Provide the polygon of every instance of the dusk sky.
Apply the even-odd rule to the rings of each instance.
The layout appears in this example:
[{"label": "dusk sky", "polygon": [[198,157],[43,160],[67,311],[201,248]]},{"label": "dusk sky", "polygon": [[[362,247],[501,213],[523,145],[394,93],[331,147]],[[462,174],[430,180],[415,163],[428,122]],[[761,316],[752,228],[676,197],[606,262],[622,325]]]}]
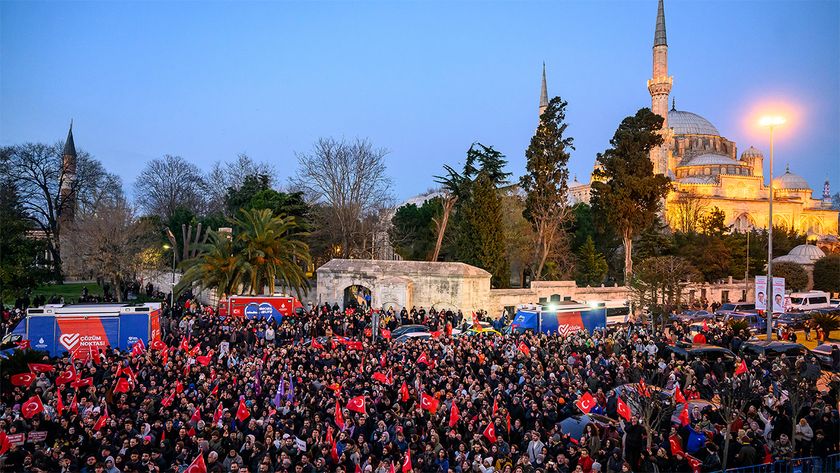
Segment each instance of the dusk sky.
[{"label": "dusk sky", "polygon": [[[239,152],[276,165],[283,185],[296,168],[295,152],[307,151],[318,137],[365,137],[390,151],[387,161],[395,196],[401,200],[431,188],[444,163],[459,165],[472,141],[479,141],[505,152],[515,177],[524,172],[524,152],[536,126],[541,67],[547,62],[549,96],[559,95],[569,102],[567,118],[576,147],[570,165],[572,175],[587,181],[597,152],[603,151],[621,119],[651,104],[645,81],[650,78],[656,0],[623,1],[481,2],[0,2],[0,144],[63,140],[72,117],[76,146],[92,154],[122,178],[129,193],[145,161],[167,154],[180,155],[207,170],[216,161],[232,160]],[[670,67],[677,108],[705,116],[742,151],[752,144],[768,153],[767,133],[754,125],[762,111],[785,113],[790,122],[777,133],[775,173],[783,173],[786,165],[806,178],[819,196],[826,177],[840,190],[840,3],[836,1],[665,1]]]}]

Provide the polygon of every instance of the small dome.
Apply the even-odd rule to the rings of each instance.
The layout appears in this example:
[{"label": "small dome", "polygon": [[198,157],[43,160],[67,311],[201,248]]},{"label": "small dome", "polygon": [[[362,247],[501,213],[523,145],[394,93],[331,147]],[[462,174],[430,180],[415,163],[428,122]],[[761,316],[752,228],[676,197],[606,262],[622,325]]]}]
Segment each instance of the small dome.
[{"label": "small dome", "polygon": [[692,176],[683,178],[678,181],[680,184],[697,185],[705,185],[716,184],[717,182],[715,178],[710,176]]},{"label": "small dome", "polygon": [[727,156],[717,154],[707,153],[694,157],[688,162],[687,166],[697,166],[720,165],[739,165],[741,164]]},{"label": "small dome", "polygon": [[774,262],[793,262],[802,265],[809,265],[822,258],[825,257],[825,253],[815,245],[807,244],[795,246],[787,255],[778,257],[773,259]]},{"label": "small dome", "polygon": [[668,126],[673,129],[674,133],[678,135],[692,134],[720,136],[720,134],[714,125],[706,119],[694,113],[672,109],[668,113]]},{"label": "small dome", "polygon": [[741,159],[744,160],[747,158],[763,158],[764,157],[762,152],[756,148],[751,146],[741,154]]},{"label": "small dome", "polygon": [[781,176],[773,180],[774,189],[797,190],[811,190],[806,180],[802,177],[794,173],[790,172],[789,167],[786,167],[786,172]]}]

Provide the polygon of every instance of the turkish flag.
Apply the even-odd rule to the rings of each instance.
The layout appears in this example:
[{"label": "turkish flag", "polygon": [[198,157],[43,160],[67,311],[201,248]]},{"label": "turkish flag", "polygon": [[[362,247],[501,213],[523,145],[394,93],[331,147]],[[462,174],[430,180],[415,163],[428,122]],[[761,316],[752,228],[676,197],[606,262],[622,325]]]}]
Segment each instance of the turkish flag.
[{"label": "turkish flag", "polygon": [[184,391],[183,383],[179,380],[175,382],[175,391],[180,394],[180,393]]},{"label": "turkish flag", "polygon": [[214,424],[218,423],[221,418],[223,414],[223,407],[221,402],[219,402],[219,403],[216,410],[215,410],[213,418],[213,422]]},{"label": "turkish flag", "polygon": [[519,343],[518,348],[526,357],[530,357],[530,348],[524,341]]},{"label": "turkish flag", "polygon": [[685,453],[682,447],[682,439],[678,434],[670,435],[669,442],[672,456],[679,453],[684,455]]},{"label": "turkish flag", "polygon": [[390,466],[388,472],[389,473],[396,473],[395,466],[395,465],[393,461],[390,462]]},{"label": "turkish flag", "polygon": [[486,428],[484,429],[483,434],[491,443],[496,443],[498,439],[496,434],[494,422],[490,422]]},{"label": "turkish flag", "polygon": [[340,404],[338,400],[336,400],[334,415],[336,424],[342,431],[345,427],[345,423],[342,412]]},{"label": "turkish flag", "polygon": [[160,339],[155,339],[157,340],[153,340],[150,344],[150,349],[158,351],[165,350],[167,349],[167,345],[164,341]]},{"label": "turkish flag", "polygon": [[677,385],[674,394],[674,399],[676,403],[684,403],[687,401],[686,400],[679,386],[680,385]]},{"label": "turkish flag", "polygon": [[33,373],[47,373],[55,371],[55,367],[53,365],[42,363],[29,363],[28,366]]},{"label": "turkish flag", "polygon": [[391,331],[387,329],[382,329],[381,332],[382,337],[388,340],[389,340],[392,338],[391,333]]},{"label": "turkish flag", "polygon": [[631,410],[627,404],[623,400],[621,397],[617,397],[617,413],[626,420],[630,421],[632,414]]},{"label": "turkish flag", "polygon": [[70,409],[72,413],[78,414],[78,406],[77,397],[75,393],[71,401]]},{"label": "turkish flag", "polygon": [[506,414],[506,423],[508,436],[510,434],[511,424],[511,419],[510,414],[508,411]]},{"label": "turkish flag", "polygon": [[64,407],[63,400],[63,396],[60,390],[57,391],[56,399],[57,397],[56,409],[59,416],[63,413]]},{"label": "turkish flag", "polygon": [[201,415],[200,408],[197,408],[192,415],[190,421],[196,423],[201,420]]},{"label": "turkish flag", "polygon": [[94,431],[98,431],[102,429],[105,425],[108,420],[109,417],[106,409],[105,411],[99,418],[94,425],[93,428]]},{"label": "turkish flag", "polygon": [[495,417],[497,415],[498,409],[498,399],[496,398],[494,398],[493,406],[492,411],[492,415]]},{"label": "turkish flag", "polygon": [[171,391],[170,395],[165,398],[161,400],[161,405],[165,407],[170,407],[172,404],[174,400],[175,394],[175,390]]},{"label": "turkish flag", "polygon": [[400,400],[403,402],[407,402],[409,399],[409,389],[405,381],[403,381],[399,391],[400,396]]},{"label": "turkish flag", "polygon": [[82,378],[75,381],[71,382],[70,386],[77,389],[83,387],[88,386],[92,386],[93,384],[93,379],[92,377],[88,377],[86,378]]},{"label": "turkish flag", "polygon": [[189,349],[189,342],[187,338],[185,337],[183,337],[181,342],[179,346],[180,349],[184,351],[188,351]]},{"label": "turkish flag", "polygon": [[26,350],[31,348],[31,341],[27,339],[28,340],[22,340],[15,342],[15,344],[18,348],[22,350]]},{"label": "turkish flag", "polygon": [[212,360],[212,356],[210,355],[204,355],[202,356],[198,356],[196,357],[196,361],[203,366],[209,366]]},{"label": "turkish flag", "polygon": [[187,468],[183,473],[207,473],[207,470],[203,455],[199,454],[199,455]]},{"label": "turkish flag", "polygon": [[645,383],[645,382],[644,378],[641,378],[639,384],[639,394],[640,394],[645,397],[650,397],[650,394]]},{"label": "turkish flag", "polygon": [[313,338],[311,342],[311,347],[314,348],[322,350],[325,348],[324,345],[317,341],[317,339]]},{"label": "turkish flag", "polygon": [[388,376],[384,373],[379,372],[375,372],[372,376],[373,379],[380,382],[381,383],[386,384],[390,384],[389,381]]},{"label": "turkish flag", "polygon": [[21,407],[21,412],[24,417],[28,419],[39,413],[44,411],[44,407],[40,398],[38,395],[36,395],[29,398]]},{"label": "turkish flag", "polygon": [[706,320],[704,318],[702,325],[702,330],[705,331],[703,332],[708,331],[708,325]]},{"label": "turkish flag", "polygon": [[[0,455],[6,454],[4,453],[9,450],[11,446],[11,442],[9,440],[7,435],[4,431],[0,431]],[[392,468],[393,470],[393,465]]]},{"label": "turkish flag", "polygon": [[702,462],[698,459],[690,455],[685,455],[688,463],[692,470],[692,473],[700,473],[701,471]]},{"label": "turkish flag", "polygon": [[595,398],[588,392],[585,392],[574,404],[583,412],[588,414],[592,408],[594,408],[596,404]]},{"label": "turkish flag", "polygon": [[418,356],[417,363],[420,364],[425,364],[426,366],[430,368],[434,368],[435,364],[433,360],[429,358],[427,354],[424,351],[419,358]]},{"label": "turkish flag", "polygon": [[748,370],[747,365],[744,359],[742,359],[741,362],[737,368],[736,368],[735,373],[736,377],[746,373]]},{"label": "turkish flag", "polygon": [[439,404],[439,400],[432,396],[425,393],[421,393],[420,405],[422,409],[430,411],[433,415],[437,411]]},{"label": "turkish flag", "polygon": [[244,400],[240,399],[236,414],[236,418],[241,422],[242,422],[250,416],[250,413],[245,404]]},{"label": "turkish flag", "polygon": [[61,372],[56,379],[56,384],[59,385],[69,383],[73,381],[78,378],[78,374],[73,364],[70,364],[69,368],[65,371]]},{"label": "turkish flag", "polygon": [[406,450],[406,455],[404,461],[403,459],[402,468],[402,473],[409,473],[413,471],[410,453],[410,448]]},{"label": "turkish flag", "polygon": [[348,400],[347,407],[349,410],[363,414],[367,415],[366,411],[365,400],[364,396],[357,396]]},{"label": "turkish flag", "polygon": [[130,385],[128,380],[124,378],[119,378],[114,389],[114,392],[127,393],[130,389]]},{"label": "turkish flag", "polygon": [[454,427],[457,423],[460,417],[460,413],[456,403],[453,401],[450,412],[449,422],[449,426],[450,428]]},{"label": "turkish flag", "polygon": [[337,444],[334,440],[331,443],[331,449],[330,454],[332,459],[334,463],[338,463],[339,461],[339,456],[337,448]]},{"label": "turkish flag", "polygon": [[27,373],[23,373],[12,375],[10,379],[11,384],[15,386],[22,386],[28,388],[36,379],[36,374],[29,372]]},{"label": "turkish flag", "polygon": [[132,347],[131,351],[131,355],[133,356],[138,355],[142,355],[146,350],[146,348],[144,342],[140,338]]},{"label": "turkish flag", "polygon": [[679,416],[680,421],[682,426],[687,426],[690,422],[689,413],[688,411],[689,407],[687,403],[683,403],[683,408]]}]

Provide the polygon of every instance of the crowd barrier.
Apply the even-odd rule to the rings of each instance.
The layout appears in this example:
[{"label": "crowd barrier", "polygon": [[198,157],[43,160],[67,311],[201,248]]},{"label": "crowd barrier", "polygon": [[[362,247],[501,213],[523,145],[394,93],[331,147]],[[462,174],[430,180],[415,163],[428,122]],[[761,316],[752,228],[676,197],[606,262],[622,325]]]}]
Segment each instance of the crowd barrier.
[{"label": "crowd barrier", "polygon": [[719,471],[714,473],[836,473],[840,472],[840,454],[833,454],[828,456],[824,459],[819,457],[809,457],[797,458],[790,460],[782,460],[769,463],[744,467],[726,469],[725,471]]}]

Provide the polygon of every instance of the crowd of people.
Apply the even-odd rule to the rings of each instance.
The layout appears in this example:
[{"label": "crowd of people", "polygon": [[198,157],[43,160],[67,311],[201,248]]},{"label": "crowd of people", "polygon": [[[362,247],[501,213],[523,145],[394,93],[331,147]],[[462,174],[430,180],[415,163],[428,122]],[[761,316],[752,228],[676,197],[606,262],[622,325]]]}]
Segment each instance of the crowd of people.
[{"label": "crowd of people", "polygon": [[[162,339],[124,351],[109,349],[52,358],[23,349],[5,361],[0,398],[0,459],[2,471],[109,473],[181,472],[436,472],[475,473],[720,471],[724,462],[732,468],[806,456],[825,458],[839,451],[838,382],[819,390],[814,382],[803,405],[786,382],[815,361],[806,356],[791,360],[756,357],[729,363],[721,359],[684,361],[668,353],[667,346],[693,339],[687,325],[676,322],[661,328],[625,325],[569,334],[477,334],[455,337],[451,329],[471,319],[457,312],[413,309],[380,314],[381,336],[371,339],[371,311],[344,311],[329,305],[312,308],[306,315],[274,321],[223,318],[194,301],[182,301],[161,315]],[[655,426],[639,402],[656,404],[656,411],[678,408],[676,398],[717,400],[732,383],[749,383],[751,396],[738,406],[729,423],[714,406],[688,409],[676,418],[667,412]],[[725,325],[711,323],[704,334],[708,343],[735,348],[746,338]],[[387,335],[400,324],[424,322],[435,336],[397,343]],[[563,426],[579,419],[584,410],[593,420],[579,433]],[[35,442],[10,442],[17,434],[39,432]]]}]

